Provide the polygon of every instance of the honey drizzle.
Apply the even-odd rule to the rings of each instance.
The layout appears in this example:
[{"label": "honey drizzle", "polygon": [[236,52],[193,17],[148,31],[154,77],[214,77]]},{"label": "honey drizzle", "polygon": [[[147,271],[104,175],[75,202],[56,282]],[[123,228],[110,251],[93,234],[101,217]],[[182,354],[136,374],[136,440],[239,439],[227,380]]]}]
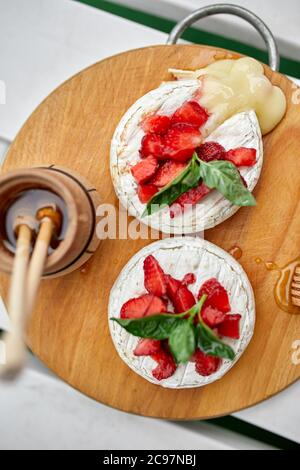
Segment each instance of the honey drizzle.
[{"label": "honey drizzle", "polygon": [[300,308],[293,305],[291,295],[291,285],[296,267],[300,265],[300,257],[298,257],[282,267],[280,267],[276,264],[272,262],[266,262],[260,258],[256,258],[255,261],[258,264],[264,264],[265,268],[269,271],[277,271],[279,275],[276,283],[274,287],[274,298],[279,308],[284,311],[290,314],[300,314]]}]

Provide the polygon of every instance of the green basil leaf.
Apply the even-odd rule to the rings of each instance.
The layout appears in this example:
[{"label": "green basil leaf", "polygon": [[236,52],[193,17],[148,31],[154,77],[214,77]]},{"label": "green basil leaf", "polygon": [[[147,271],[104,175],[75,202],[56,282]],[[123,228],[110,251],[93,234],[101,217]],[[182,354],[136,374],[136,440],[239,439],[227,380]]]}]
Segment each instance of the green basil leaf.
[{"label": "green basil leaf", "polygon": [[198,346],[205,354],[221,358],[232,360],[235,358],[235,352],[231,347],[220,340],[208,326],[204,324],[201,319],[196,328],[197,334],[197,340]]},{"label": "green basil leaf", "polygon": [[182,320],[182,316],[165,314],[156,315],[135,319],[126,319],[112,318],[112,321],[115,321],[127,331],[133,335],[143,338],[148,338],[152,339],[161,340],[168,339],[172,332]]},{"label": "green basil leaf", "polygon": [[211,189],[216,189],[228,200],[233,204],[240,206],[256,206],[256,201],[254,197],[251,193],[244,185],[239,172],[235,166],[235,165],[230,162],[221,160],[218,161],[206,162],[199,160],[200,164],[200,174],[205,184]]},{"label": "green basil leaf", "polygon": [[202,308],[207,298],[207,294],[203,294],[199,301],[192,307],[186,312],[180,314],[180,316],[187,317],[190,323],[193,323],[194,319],[194,318],[196,315],[200,315],[201,313]]},{"label": "green basil leaf", "polygon": [[189,164],[177,177],[160,191],[154,195],[148,203],[142,217],[149,215],[151,215],[167,206],[169,206],[178,199],[178,197],[192,188],[197,186],[201,178],[200,171],[200,167],[197,155],[195,153]]},{"label": "green basil leaf", "polygon": [[190,358],[195,351],[196,346],[195,331],[195,327],[187,320],[182,320],[172,331],[169,338],[169,346],[174,358],[177,363],[186,363]]},{"label": "green basil leaf", "polygon": [[[185,312],[178,314],[161,314],[144,317],[137,319],[128,319],[112,318],[111,320],[116,322],[128,332],[133,335],[139,337],[160,340],[164,340],[170,338],[179,325],[185,324],[189,325],[181,327],[187,331],[186,344],[182,336],[181,329],[177,331],[177,334],[173,337],[172,342],[174,349],[174,356],[178,358],[181,361],[185,358],[191,348],[191,331],[193,332],[194,350],[196,346],[195,341],[195,330],[193,320],[196,315],[200,313],[207,296],[203,295],[201,298],[192,308]],[[192,355],[194,351],[192,351],[188,358]],[[176,345],[177,339],[180,344]],[[184,349],[180,352],[181,347]]]}]

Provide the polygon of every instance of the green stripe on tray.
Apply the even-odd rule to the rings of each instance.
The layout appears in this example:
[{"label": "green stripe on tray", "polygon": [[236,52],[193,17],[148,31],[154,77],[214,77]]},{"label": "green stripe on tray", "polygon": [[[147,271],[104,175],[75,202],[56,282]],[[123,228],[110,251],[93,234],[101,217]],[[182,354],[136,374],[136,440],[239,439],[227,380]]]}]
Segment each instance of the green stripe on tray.
[{"label": "green stripe on tray", "polygon": [[[116,4],[105,0],[76,0],[87,5],[92,6],[107,12],[114,14],[118,16],[155,29],[167,33],[169,33],[176,23],[175,21],[137,10],[121,5]],[[268,63],[268,57],[266,52],[258,48],[240,42],[235,40],[201,30],[197,28],[190,28],[183,34],[182,38],[193,43],[200,44],[211,45],[234,51],[253,57],[262,62]],[[281,62],[280,71],[284,74],[300,78],[300,62],[286,57],[281,57]]]},{"label": "green stripe on tray", "polygon": [[300,445],[297,443],[291,440],[278,435],[254,425],[248,423],[240,419],[236,418],[232,416],[228,416],[209,420],[206,421],[209,423],[237,433],[255,440],[269,445],[277,449],[282,450],[300,450]]}]

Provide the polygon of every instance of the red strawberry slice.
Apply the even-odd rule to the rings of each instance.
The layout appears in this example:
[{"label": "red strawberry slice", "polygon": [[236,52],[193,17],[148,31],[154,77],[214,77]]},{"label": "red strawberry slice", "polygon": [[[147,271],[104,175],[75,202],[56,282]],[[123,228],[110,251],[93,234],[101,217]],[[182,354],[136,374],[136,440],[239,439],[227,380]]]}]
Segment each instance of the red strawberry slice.
[{"label": "red strawberry slice", "polygon": [[194,296],[187,286],[183,285],[180,286],[182,287],[180,287],[175,295],[173,302],[174,308],[176,313],[181,313],[185,312],[194,306],[196,302]]},{"label": "red strawberry slice", "polygon": [[188,101],[181,106],[174,114],[172,117],[172,124],[179,123],[186,123],[198,128],[202,126],[208,121],[209,115],[206,109],[201,106],[195,101]]},{"label": "red strawberry slice", "polygon": [[170,117],[161,115],[149,115],[143,120],[142,125],[143,130],[148,134],[149,133],[160,134],[165,134],[169,128],[171,124],[171,120]]},{"label": "red strawberry slice", "polygon": [[225,160],[226,158],[226,151],[224,147],[218,143],[214,142],[207,142],[203,144],[197,149],[197,153],[200,159],[204,161],[209,162],[216,160]]},{"label": "red strawberry slice", "polygon": [[167,290],[167,295],[171,302],[174,302],[175,297],[177,293],[177,292],[181,286],[181,282],[178,280],[169,275],[165,275],[166,286]]},{"label": "red strawberry slice", "polygon": [[200,350],[199,349],[195,352],[194,356],[195,364],[195,369],[198,374],[202,376],[209,376],[216,372],[219,368],[221,366],[222,360],[219,358],[207,355]]},{"label": "red strawberry slice", "polygon": [[188,286],[186,285],[194,284],[196,281],[196,276],[192,273],[187,273],[184,277],[182,281],[182,284]]},{"label": "red strawberry slice", "polygon": [[[201,134],[199,130],[188,124],[182,123],[180,124],[176,124],[171,127],[167,133],[163,138],[163,147],[162,154],[164,158],[180,161],[186,161],[191,158],[196,148],[200,145],[201,141]],[[157,156],[156,154],[153,155]]]},{"label": "red strawberry slice", "polygon": [[146,134],[143,138],[141,144],[140,154],[142,158],[146,158],[146,157],[151,156],[158,157],[156,158],[162,157],[163,149],[163,145],[162,138],[160,135],[156,134]]},{"label": "red strawberry slice", "polygon": [[161,166],[152,180],[151,183],[160,188],[161,188],[167,185],[172,181],[186,168],[186,164],[182,162],[174,161],[170,160],[166,162]]},{"label": "red strawberry slice", "polygon": [[167,313],[167,309],[168,305],[167,301],[156,296],[153,296],[153,299],[148,308],[144,316],[149,316],[158,314],[163,313]]},{"label": "red strawberry slice", "polygon": [[151,356],[153,360],[157,362],[157,366],[154,370],[153,368],[152,374],[156,379],[160,381],[164,379],[166,379],[172,376],[175,372],[177,368],[176,364],[171,354],[166,351],[162,349],[158,352],[152,355]]},{"label": "red strawberry slice", "polygon": [[257,152],[256,149],[252,148],[248,148],[240,147],[242,148],[238,148],[230,150],[226,153],[225,159],[231,162],[237,166],[237,167],[244,166],[248,166],[246,167],[252,166],[256,164],[256,156]]},{"label": "red strawberry slice", "polygon": [[175,308],[176,313],[181,313],[191,308],[195,303],[195,299],[193,295],[187,287],[189,284],[193,284],[196,280],[195,274],[189,273],[185,275],[182,281],[176,279],[169,275],[165,275],[165,277],[167,288],[167,295],[173,304]]},{"label": "red strawberry slice", "polygon": [[149,315],[157,313],[157,314],[166,312],[167,308],[166,302],[159,298],[149,294],[145,294],[137,298],[131,299],[129,300],[122,306],[120,316],[123,319],[136,318],[140,318]]},{"label": "red strawberry slice", "polygon": [[150,293],[159,297],[165,296],[166,292],[166,286],[165,275],[157,260],[151,255],[148,255],[144,261],[144,274],[145,278],[144,283],[146,290]]},{"label": "red strawberry slice", "polygon": [[188,208],[196,204],[202,200],[211,191],[204,183],[200,183],[196,188],[192,188],[182,195],[171,205],[170,210],[170,215],[172,218],[180,214],[183,210]]},{"label": "red strawberry slice", "polygon": [[149,202],[154,195],[159,191],[157,187],[151,184],[147,184],[145,185],[139,185],[137,191],[138,196],[141,203],[145,204]]},{"label": "red strawberry slice", "polygon": [[180,196],[175,202],[174,204],[178,204],[183,207],[186,205],[194,205],[200,201],[202,199],[211,191],[204,183],[200,183],[196,188],[193,188],[188,191]]},{"label": "red strawberry slice", "polygon": [[220,335],[234,339],[239,339],[240,337],[240,325],[241,315],[237,314],[232,314],[234,315],[226,315],[226,317],[224,321],[219,325],[218,326],[218,331]]},{"label": "red strawberry slice", "polygon": [[202,318],[205,323],[211,328],[213,328],[220,324],[225,320],[226,316],[226,314],[215,308],[209,305],[208,305],[203,308],[202,313]]},{"label": "red strawberry slice", "polygon": [[141,339],[138,343],[134,351],[134,355],[137,356],[150,356],[160,351],[161,347],[161,345],[160,341],[151,339]]},{"label": "red strawberry slice", "polygon": [[230,307],[229,300],[227,292],[223,286],[219,282],[216,278],[212,278],[205,282],[200,289],[198,296],[199,301],[203,294],[205,294],[208,296],[206,301],[206,305],[210,305],[210,306],[214,307],[224,313],[228,313],[230,311]]},{"label": "red strawberry slice", "polygon": [[154,176],[158,167],[158,161],[153,157],[149,157],[141,161],[134,166],[132,167],[131,172],[137,183],[141,184],[146,182]]}]

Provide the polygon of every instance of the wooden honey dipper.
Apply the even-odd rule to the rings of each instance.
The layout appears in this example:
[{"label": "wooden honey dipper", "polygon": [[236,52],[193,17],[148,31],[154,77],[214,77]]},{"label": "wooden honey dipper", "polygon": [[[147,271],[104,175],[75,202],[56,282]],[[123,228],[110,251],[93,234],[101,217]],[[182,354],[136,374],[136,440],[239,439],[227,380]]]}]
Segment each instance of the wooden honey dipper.
[{"label": "wooden honey dipper", "polygon": [[10,319],[12,324],[12,331],[5,334],[3,339],[5,343],[6,351],[6,364],[1,369],[1,375],[7,379],[13,379],[18,373],[23,366],[25,359],[25,345],[23,340],[24,316],[24,308],[26,301],[26,277],[29,261],[33,234],[32,221],[29,215],[16,218],[14,227],[17,239],[16,250],[13,267],[8,307],[10,315]]},{"label": "wooden honey dipper", "polygon": [[27,306],[28,312],[32,311],[37,294],[41,278],[43,273],[48,251],[53,235],[60,232],[62,224],[62,215],[60,211],[57,207],[48,206],[38,210],[36,214],[36,219],[40,222],[40,226],[30,263],[27,284]]},{"label": "wooden honey dipper", "polygon": [[[5,334],[4,339],[6,347],[6,363],[1,369],[1,376],[7,379],[13,379],[21,370],[25,362],[25,358],[26,348],[23,339],[23,334],[34,305],[45,264],[48,253],[49,245],[54,234],[60,232],[62,224],[62,217],[61,213],[57,207],[44,207],[37,211],[35,221],[31,216],[24,214],[16,218],[14,226],[17,239],[16,250],[9,299],[9,311],[12,324],[12,331]],[[31,247],[36,220],[40,222],[40,226],[34,246],[33,252],[30,261],[30,255]]]},{"label": "wooden honey dipper", "polygon": [[291,290],[292,302],[294,306],[300,307],[300,266],[297,266],[295,270],[292,281]]}]

